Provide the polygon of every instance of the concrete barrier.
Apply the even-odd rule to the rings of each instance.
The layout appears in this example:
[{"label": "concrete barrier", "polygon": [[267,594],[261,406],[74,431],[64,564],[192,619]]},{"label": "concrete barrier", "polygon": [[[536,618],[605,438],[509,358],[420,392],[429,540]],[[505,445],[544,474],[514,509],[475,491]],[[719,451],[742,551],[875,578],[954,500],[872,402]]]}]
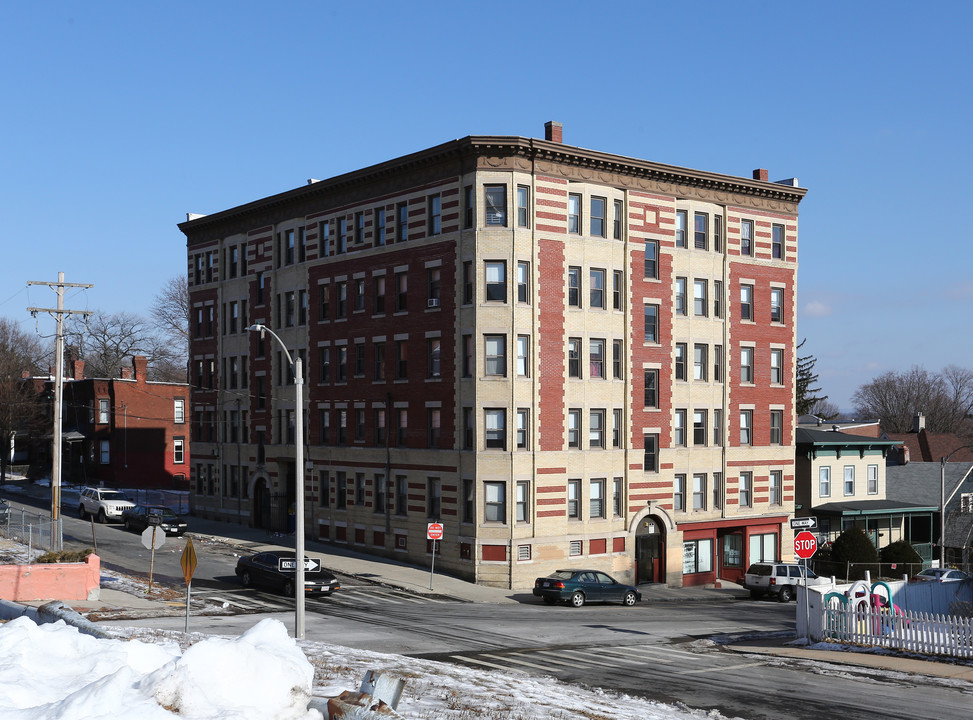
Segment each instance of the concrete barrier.
[{"label": "concrete barrier", "polygon": [[44,563],[25,565],[0,565],[0,599],[16,602],[31,602],[45,600],[76,601],[98,600],[100,596],[100,557],[91,553],[83,563]]}]

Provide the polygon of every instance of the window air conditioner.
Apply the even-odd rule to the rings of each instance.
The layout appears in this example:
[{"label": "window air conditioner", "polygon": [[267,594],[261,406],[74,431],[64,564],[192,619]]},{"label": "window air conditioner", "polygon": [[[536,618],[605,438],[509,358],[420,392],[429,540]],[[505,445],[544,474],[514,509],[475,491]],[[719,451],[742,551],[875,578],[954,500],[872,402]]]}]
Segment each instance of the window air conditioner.
[{"label": "window air conditioner", "polygon": [[441,301],[437,298],[429,298],[427,301],[427,307],[430,308],[439,307]]}]

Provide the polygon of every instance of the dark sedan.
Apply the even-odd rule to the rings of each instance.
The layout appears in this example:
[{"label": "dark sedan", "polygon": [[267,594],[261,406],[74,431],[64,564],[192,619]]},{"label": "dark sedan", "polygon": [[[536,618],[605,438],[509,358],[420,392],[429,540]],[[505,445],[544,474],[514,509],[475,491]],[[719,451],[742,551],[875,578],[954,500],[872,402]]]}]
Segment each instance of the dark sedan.
[{"label": "dark sedan", "polygon": [[[294,589],[296,558],[294,553],[272,551],[239,558],[235,571],[245,587],[260,586],[276,590],[287,596],[294,596]],[[305,569],[305,594],[329,596],[341,588],[337,579],[327,571]],[[280,570],[282,559],[285,566],[289,565],[291,569]]]},{"label": "dark sedan", "polygon": [[155,524],[168,535],[182,536],[186,531],[188,526],[184,520],[167,507],[137,505],[123,511],[121,517],[122,522],[128,531],[143,532],[146,528]]},{"label": "dark sedan", "polygon": [[533,590],[533,595],[541,597],[546,604],[552,605],[558,602],[566,602],[575,607],[581,607],[587,602],[620,602],[626,606],[632,606],[641,601],[642,595],[636,587],[620,583],[602,571],[586,569],[566,569],[557,571],[546,577],[536,578]]}]

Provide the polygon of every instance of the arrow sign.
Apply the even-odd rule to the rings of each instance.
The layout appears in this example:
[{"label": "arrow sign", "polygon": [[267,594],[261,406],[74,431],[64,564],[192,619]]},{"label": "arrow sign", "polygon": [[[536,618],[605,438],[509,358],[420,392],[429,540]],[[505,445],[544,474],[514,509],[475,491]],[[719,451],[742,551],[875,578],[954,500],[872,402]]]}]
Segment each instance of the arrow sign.
[{"label": "arrow sign", "polygon": [[803,517],[799,518],[794,518],[790,520],[790,529],[800,529],[809,530],[817,528],[817,522],[816,517]]},{"label": "arrow sign", "polygon": [[[321,559],[305,557],[304,564],[305,571],[316,572],[320,571],[322,567]],[[282,572],[287,572],[296,571],[297,565],[296,559],[292,559],[280,558],[278,569]]]}]

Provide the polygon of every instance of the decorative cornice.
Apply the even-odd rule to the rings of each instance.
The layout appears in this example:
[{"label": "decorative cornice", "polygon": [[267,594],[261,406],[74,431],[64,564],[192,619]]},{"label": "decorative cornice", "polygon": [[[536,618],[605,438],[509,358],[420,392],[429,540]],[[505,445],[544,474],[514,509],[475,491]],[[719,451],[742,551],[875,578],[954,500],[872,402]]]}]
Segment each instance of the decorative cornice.
[{"label": "decorative cornice", "polygon": [[804,188],[689,169],[604,153],[542,140],[513,136],[469,136],[408,155],[310,184],[209,215],[193,218],[177,225],[194,242],[244,232],[259,224],[270,224],[282,209],[291,217],[337,208],[467,173],[476,169],[534,172],[578,182],[594,182],[632,190],[731,205],[795,214],[800,201],[808,191]]}]

